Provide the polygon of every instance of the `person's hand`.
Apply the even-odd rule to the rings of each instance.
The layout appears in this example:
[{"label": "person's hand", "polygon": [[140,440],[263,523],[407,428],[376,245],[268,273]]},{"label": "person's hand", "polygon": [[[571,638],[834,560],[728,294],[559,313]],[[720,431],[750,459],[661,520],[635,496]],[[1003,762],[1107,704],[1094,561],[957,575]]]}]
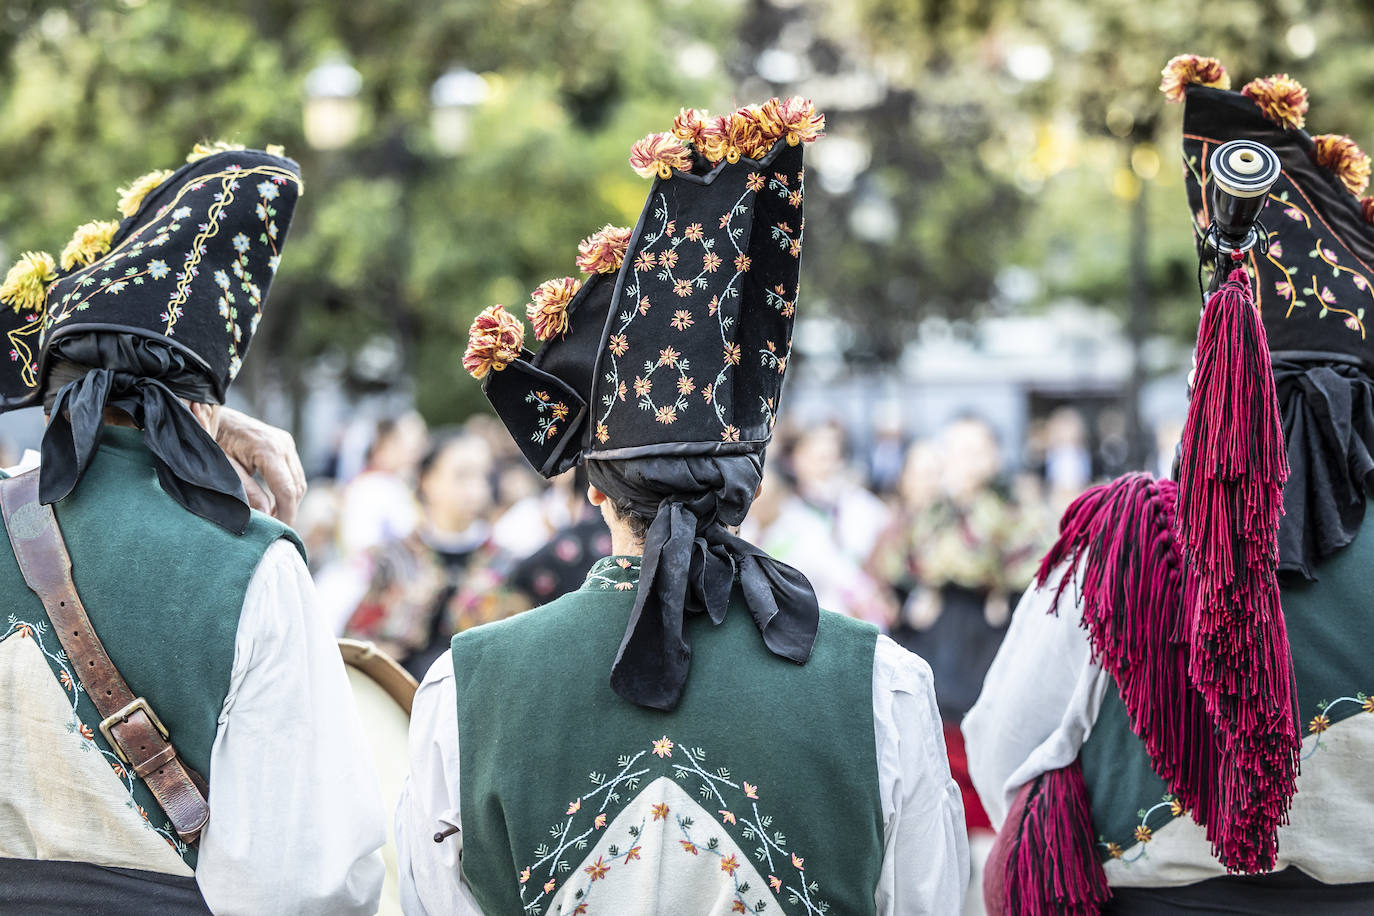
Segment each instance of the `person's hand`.
[{"label": "person's hand", "polygon": [[[225,406],[220,412],[217,442],[229,458],[241,478],[249,504],[254,508],[271,515],[286,524],[293,524],[300,503],[306,492],[306,479],[292,436],[285,431],[269,425]],[[255,475],[261,475],[263,484],[255,480]]]}]

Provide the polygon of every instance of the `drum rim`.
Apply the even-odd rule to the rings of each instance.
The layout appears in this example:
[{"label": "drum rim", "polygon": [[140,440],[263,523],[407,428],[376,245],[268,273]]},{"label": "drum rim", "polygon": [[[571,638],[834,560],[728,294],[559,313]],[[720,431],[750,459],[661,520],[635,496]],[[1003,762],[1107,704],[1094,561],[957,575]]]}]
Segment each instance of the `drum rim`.
[{"label": "drum rim", "polygon": [[343,661],[371,677],[405,712],[408,717],[411,713],[414,696],[419,686],[417,680],[387,653],[377,647],[373,642],[339,637],[337,641]]}]

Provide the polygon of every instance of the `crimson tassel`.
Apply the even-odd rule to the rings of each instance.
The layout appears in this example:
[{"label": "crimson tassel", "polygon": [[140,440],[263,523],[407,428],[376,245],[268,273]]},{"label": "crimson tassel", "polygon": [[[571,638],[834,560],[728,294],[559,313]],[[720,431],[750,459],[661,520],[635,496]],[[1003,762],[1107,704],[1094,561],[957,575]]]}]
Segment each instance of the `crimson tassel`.
[{"label": "crimson tassel", "polygon": [[1093,852],[1093,830],[1087,789],[1078,760],[1067,766],[1041,774],[1030,787],[1014,845],[1004,864],[1001,913],[1019,916],[1095,916],[1110,896],[1106,878]]},{"label": "crimson tassel", "polygon": [[1188,673],[1217,729],[1220,758],[1218,821],[1209,832],[1215,855],[1232,871],[1257,872],[1272,869],[1277,849],[1276,830],[1288,820],[1301,746],[1296,726],[1294,675],[1277,586],[1277,532],[1288,468],[1267,342],[1244,266],[1237,266],[1207,303],[1199,333],[1195,383],[1183,436],[1178,493],[1177,527],[1187,578]]}]

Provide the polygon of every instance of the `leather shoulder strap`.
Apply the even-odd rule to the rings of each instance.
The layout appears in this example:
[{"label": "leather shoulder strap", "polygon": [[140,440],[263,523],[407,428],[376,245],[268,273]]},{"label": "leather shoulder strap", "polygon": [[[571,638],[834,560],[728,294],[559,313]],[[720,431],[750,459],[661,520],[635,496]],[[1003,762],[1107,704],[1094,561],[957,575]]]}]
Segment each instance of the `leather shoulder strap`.
[{"label": "leather shoulder strap", "polygon": [[39,502],[39,472],[35,470],[0,482],[0,512],[26,585],[41,599],[61,644],[99,714],[104,718],[99,727],[116,753],[148,787],[184,842],[195,843],[210,816],[201,778],[179,758],[166,729],[143,697],[134,695],[112,661],[95,632],[73,583],[71,560],[52,508]]}]

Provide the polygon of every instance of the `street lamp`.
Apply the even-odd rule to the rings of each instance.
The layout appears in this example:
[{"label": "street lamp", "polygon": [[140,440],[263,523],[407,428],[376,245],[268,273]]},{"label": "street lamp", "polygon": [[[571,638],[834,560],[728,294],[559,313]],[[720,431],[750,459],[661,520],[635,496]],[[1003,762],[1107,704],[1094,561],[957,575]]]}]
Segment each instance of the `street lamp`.
[{"label": "street lamp", "polygon": [[487,82],[481,75],[464,68],[452,68],[440,76],[431,86],[431,132],[434,144],[440,153],[450,156],[458,155],[466,150],[471,136],[471,122],[473,111],[487,100],[489,93]]},{"label": "street lamp", "polygon": [[339,54],[328,58],[308,73],[305,80],[304,133],[309,146],[318,150],[337,150],[347,146],[358,136],[362,118],[361,104],[358,97],[362,84],[362,75]]}]

